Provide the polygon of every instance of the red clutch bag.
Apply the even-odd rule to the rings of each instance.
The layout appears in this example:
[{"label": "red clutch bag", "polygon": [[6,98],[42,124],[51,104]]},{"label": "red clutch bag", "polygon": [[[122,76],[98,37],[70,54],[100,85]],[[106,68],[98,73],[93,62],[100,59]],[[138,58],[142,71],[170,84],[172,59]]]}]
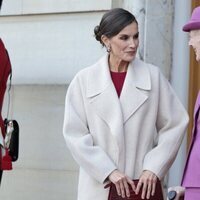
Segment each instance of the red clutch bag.
[{"label": "red clutch bag", "polygon": [[[141,200],[141,198],[142,191],[140,190],[139,194],[136,195],[134,191],[133,191],[131,187],[130,188],[130,197],[123,198],[117,194],[116,188],[114,184],[112,183],[108,186],[110,186],[109,197],[108,195],[108,200]],[[160,181],[158,180],[156,184],[156,190],[154,196],[150,196],[150,198],[148,200],[160,200],[164,200],[163,195],[163,193]],[[139,180],[134,180],[135,185],[137,186]],[[147,200],[145,197],[145,199],[143,199],[144,200]]]}]

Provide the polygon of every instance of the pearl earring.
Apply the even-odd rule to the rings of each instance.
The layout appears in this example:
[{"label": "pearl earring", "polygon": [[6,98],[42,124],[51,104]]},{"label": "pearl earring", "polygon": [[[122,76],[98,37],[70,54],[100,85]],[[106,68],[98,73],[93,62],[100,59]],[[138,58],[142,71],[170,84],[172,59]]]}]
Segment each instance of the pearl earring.
[{"label": "pearl earring", "polygon": [[109,44],[107,47],[106,45],[107,52],[110,53],[111,52],[111,48]]}]

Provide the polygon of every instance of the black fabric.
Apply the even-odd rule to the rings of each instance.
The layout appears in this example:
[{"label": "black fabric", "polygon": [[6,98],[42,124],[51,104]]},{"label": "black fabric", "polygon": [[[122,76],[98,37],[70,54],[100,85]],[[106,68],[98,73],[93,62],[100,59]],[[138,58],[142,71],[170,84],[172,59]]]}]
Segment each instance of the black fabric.
[{"label": "black fabric", "polygon": [[2,5],[3,0],[0,0],[0,10]]},{"label": "black fabric", "polygon": [[17,160],[18,159],[19,145],[19,126],[17,121],[15,120],[11,120],[5,119],[4,121],[6,132],[7,135],[7,130],[10,122],[12,125],[13,129],[11,133],[11,136],[9,142],[9,146],[7,146],[9,154],[13,162]]},{"label": "black fabric", "polygon": [[4,171],[0,170],[0,186],[1,184],[2,176],[3,172]]}]

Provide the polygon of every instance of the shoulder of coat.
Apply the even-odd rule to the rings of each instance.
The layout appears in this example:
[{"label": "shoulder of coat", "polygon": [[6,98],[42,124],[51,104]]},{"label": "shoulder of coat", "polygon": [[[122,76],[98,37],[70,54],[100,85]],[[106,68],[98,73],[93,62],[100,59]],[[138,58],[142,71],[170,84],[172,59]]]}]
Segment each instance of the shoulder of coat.
[{"label": "shoulder of coat", "polygon": [[86,67],[77,72],[73,79],[72,80],[70,84],[71,85],[75,85],[73,84],[77,85],[75,84],[83,85],[87,84],[88,77],[92,75],[90,74],[98,74],[99,68],[99,61],[98,61],[92,65]]}]

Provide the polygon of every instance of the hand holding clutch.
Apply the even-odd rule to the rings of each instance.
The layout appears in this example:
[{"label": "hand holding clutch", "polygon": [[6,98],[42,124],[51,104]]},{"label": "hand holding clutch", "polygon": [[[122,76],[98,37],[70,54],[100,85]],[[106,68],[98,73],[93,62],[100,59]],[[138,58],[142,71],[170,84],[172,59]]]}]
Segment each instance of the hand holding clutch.
[{"label": "hand holding clutch", "polygon": [[[136,191],[135,190],[136,188],[134,182],[130,179],[132,178],[130,178],[123,173],[118,170],[114,170],[109,176],[110,177],[108,177],[111,182],[112,183],[113,183],[116,189],[118,196],[122,196],[123,198],[131,196],[130,195],[130,190]],[[130,185],[130,189],[129,187]]]},{"label": "hand holding clutch", "polygon": [[[142,191],[141,189],[137,195],[132,189],[130,185],[129,186],[130,196],[128,197],[123,198],[123,197],[118,195],[115,185],[112,183],[109,184],[110,188],[108,199],[109,200],[142,200],[141,196],[142,196]],[[143,200],[164,200],[163,195],[161,184],[159,180],[158,180],[156,184],[155,191],[155,192],[154,196],[150,196],[150,198],[148,199],[145,197]],[[140,180],[133,180],[134,183],[137,187],[137,185],[139,181]]]}]

